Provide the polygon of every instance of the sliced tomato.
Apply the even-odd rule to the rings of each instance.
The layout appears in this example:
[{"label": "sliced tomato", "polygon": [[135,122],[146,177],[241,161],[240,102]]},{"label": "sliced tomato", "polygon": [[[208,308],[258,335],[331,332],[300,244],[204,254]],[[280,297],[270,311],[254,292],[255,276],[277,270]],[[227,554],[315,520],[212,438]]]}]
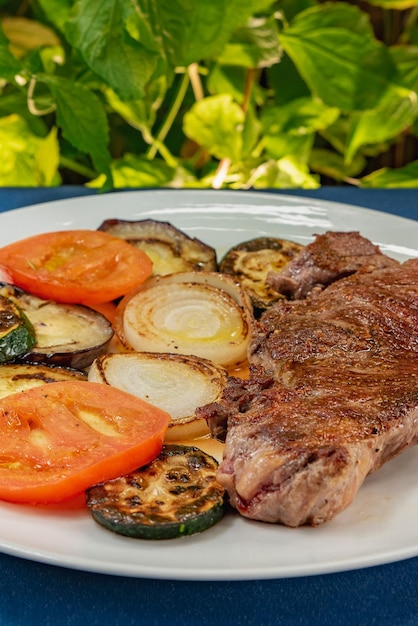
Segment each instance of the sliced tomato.
[{"label": "sliced tomato", "polygon": [[93,485],[120,476],[148,463],[160,453],[170,417],[167,413],[125,392],[97,383],[77,382],[57,382],[9,395],[0,401],[0,499],[12,502],[36,504],[44,504],[63,501],[83,492]]},{"label": "sliced tomato", "polygon": [[0,267],[10,275],[14,284],[42,298],[54,300],[58,302],[89,304],[112,301],[139,286],[152,273],[152,263],[143,251],[121,239],[100,231],[90,230],[67,230],[40,234],[17,241],[0,249]]},{"label": "sliced tomato", "polygon": [[117,305],[113,302],[105,302],[101,303],[90,303],[89,307],[97,311],[106,317],[107,320],[113,324],[116,315]]}]

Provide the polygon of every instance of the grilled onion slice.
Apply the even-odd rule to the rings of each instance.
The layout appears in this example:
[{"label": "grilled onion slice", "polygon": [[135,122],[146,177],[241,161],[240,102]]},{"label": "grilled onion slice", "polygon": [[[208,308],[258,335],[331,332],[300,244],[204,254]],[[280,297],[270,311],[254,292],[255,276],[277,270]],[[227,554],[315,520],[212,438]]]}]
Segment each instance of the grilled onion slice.
[{"label": "grilled onion slice", "polygon": [[88,380],[113,386],[138,397],[162,409],[171,415],[171,420],[165,437],[165,441],[191,440],[209,434],[209,429],[205,419],[196,417],[195,409],[206,404],[219,400],[227,381],[227,372],[209,361],[195,357],[172,354],[130,352],[132,353],[106,354],[97,358],[88,372]]},{"label": "grilled onion slice", "polygon": [[279,272],[291,261],[302,248],[301,244],[287,240],[268,237],[259,237],[236,245],[227,252],[220,262],[219,268],[221,272],[234,276],[248,292],[255,310],[259,313],[284,296],[279,294],[270,287],[265,279],[269,271]]},{"label": "grilled onion slice", "polygon": [[217,267],[216,254],[215,250],[206,244],[195,238],[190,237],[168,222],[163,222],[155,220],[142,220],[136,221],[113,219],[107,219],[97,229],[126,240],[146,253],[153,263],[153,275],[165,275],[173,273],[188,271],[216,271]]},{"label": "grilled onion slice", "polygon": [[226,368],[232,367],[245,362],[252,324],[252,309],[250,301],[244,290],[232,277],[213,272],[186,272],[163,276],[157,276],[148,280],[139,288],[124,298],[118,306],[114,323],[115,331],[124,347],[140,352],[153,352],[192,355],[207,359]]}]

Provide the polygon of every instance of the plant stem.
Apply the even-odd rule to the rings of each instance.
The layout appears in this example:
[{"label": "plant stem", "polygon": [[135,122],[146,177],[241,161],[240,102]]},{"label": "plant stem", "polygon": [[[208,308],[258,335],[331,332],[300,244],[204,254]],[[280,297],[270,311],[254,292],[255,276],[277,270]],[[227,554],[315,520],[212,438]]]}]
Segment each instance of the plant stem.
[{"label": "plant stem", "polygon": [[405,23],[404,30],[399,39],[399,43],[402,44],[409,43],[411,40],[411,33],[413,29],[416,24],[418,17],[418,7],[414,5],[414,7],[410,9],[407,15]]},{"label": "plant stem", "polygon": [[212,187],[214,189],[219,189],[221,188],[226,177],[231,163],[231,159],[227,158],[223,158],[219,163],[213,180]]},{"label": "plant stem", "polygon": [[30,7],[30,4],[29,0],[24,0],[20,6],[16,13],[17,16],[23,16],[26,14]]},{"label": "plant stem", "polygon": [[[226,177],[231,163],[231,160],[228,158],[224,158],[219,162],[212,185],[212,188],[217,189],[221,188]],[[244,95],[241,107],[244,113],[248,112],[247,111],[255,76],[255,69],[251,68],[247,71],[246,80],[244,90]]]},{"label": "plant stem", "polygon": [[45,109],[38,109],[34,97],[37,80],[35,75],[30,78],[27,94],[27,106],[30,113],[35,116],[43,116],[53,112],[56,110],[56,106],[54,103]]},{"label": "plant stem", "polygon": [[[155,150],[159,152],[168,166],[175,168],[177,164],[177,160],[176,159],[165,145],[161,139],[153,138],[153,143],[151,147],[155,147]],[[148,159],[153,158],[153,155],[151,158],[148,153],[148,155],[146,155]],[[149,152],[151,152],[151,148],[150,150]]]},{"label": "plant stem", "polygon": [[188,68],[188,73],[192,88],[194,96],[196,101],[198,101],[204,98],[204,93],[202,84],[200,76],[198,70],[198,64],[193,62]]},{"label": "plant stem", "polygon": [[93,179],[97,176],[97,172],[96,172],[90,168],[62,155],[60,155],[60,166],[79,174],[89,179]]},{"label": "plant stem", "polygon": [[357,179],[350,177],[344,177],[344,182],[345,182],[354,186],[360,187],[360,181]]},{"label": "plant stem", "polygon": [[189,77],[186,72],[181,79],[173,102],[164,121],[153,142],[153,143],[148,150],[146,155],[149,160],[153,159],[158,151],[164,157],[161,148],[164,141],[171,127],[175,120],[185,96],[189,85]]},{"label": "plant stem", "polygon": [[247,71],[244,92],[244,96],[243,101],[241,107],[245,114],[247,112],[248,106],[250,99],[253,83],[254,85],[255,73],[255,68],[251,68]]}]

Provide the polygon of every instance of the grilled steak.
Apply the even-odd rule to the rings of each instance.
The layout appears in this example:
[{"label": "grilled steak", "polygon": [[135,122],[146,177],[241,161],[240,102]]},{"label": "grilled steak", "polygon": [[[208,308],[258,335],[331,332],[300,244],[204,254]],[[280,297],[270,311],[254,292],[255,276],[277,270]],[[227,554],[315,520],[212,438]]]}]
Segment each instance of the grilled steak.
[{"label": "grilled steak", "polygon": [[296,527],[303,524],[317,525],[331,519],[350,504],[366,476],[407,447],[415,444],[418,436],[418,259],[384,269],[355,273],[334,283],[305,301],[282,301],[266,312],[256,326],[250,354],[251,374],[249,381],[231,380],[221,403],[203,408],[214,432],[221,432],[226,422],[228,427],[224,455],[217,478],[228,491],[232,505],[245,517]]},{"label": "grilled steak", "polygon": [[349,275],[359,270],[366,271],[397,265],[397,261],[383,254],[378,247],[357,232],[328,232],[318,235],[313,242],[304,247],[298,255],[279,273],[270,272],[267,277],[267,282],[275,291],[293,299],[303,299],[314,292],[322,289],[336,280]]}]

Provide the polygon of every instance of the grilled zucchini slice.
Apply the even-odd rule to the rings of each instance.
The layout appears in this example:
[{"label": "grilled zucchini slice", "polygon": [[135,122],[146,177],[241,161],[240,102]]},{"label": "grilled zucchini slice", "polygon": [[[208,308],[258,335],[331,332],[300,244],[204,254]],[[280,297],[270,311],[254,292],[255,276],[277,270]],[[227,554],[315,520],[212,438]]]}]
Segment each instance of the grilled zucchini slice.
[{"label": "grilled zucchini slice", "polygon": [[246,290],[252,302],[256,314],[266,309],[283,296],[275,291],[267,284],[266,279],[268,272],[280,272],[303,247],[301,244],[287,240],[269,237],[259,237],[240,243],[229,250],[220,261],[219,271],[233,276],[240,282],[242,287]]},{"label": "grilled zucchini slice", "polygon": [[86,503],[95,521],[113,532],[130,537],[151,540],[171,539],[204,531],[219,521],[224,513],[225,489],[215,480],[218,463],[214,458],[196,447],[176,444],[167,444],[163,448],[159,456],[150,464],[124,476],[92,487],[86,493]]},{"label": "grilled zucchini slice", "polygon": [[168,222],[164,222],[150,219],[135,221],[115,219],[107,219],[99,226],[98,230],[104,231],[114,236],[122,238],[139,248],[146,253],[153,263],[153,275],[165,275],[173,273],[189,271],[216,271],[217,267],[216,253],[214,249],[196,238],[192,238],[187,235]]},{"label": "grilled zucchini slice", "polygon": [[0,365],[14,359],[29,351],[36,344],[35,332],[34,327],[20,307],[10,299],[0,294]]}]

